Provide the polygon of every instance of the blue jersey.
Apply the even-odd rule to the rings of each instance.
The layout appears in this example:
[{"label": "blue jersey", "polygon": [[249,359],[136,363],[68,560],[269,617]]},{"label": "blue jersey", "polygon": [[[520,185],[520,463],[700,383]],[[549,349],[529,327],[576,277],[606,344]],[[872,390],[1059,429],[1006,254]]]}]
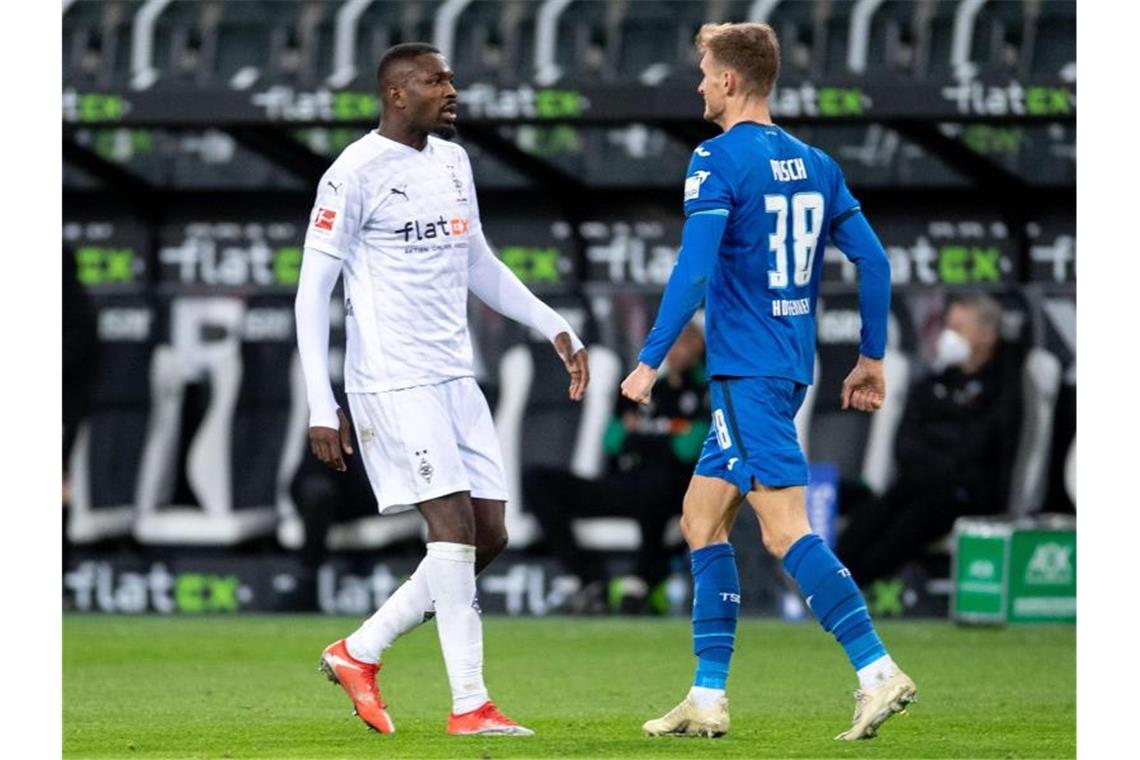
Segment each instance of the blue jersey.
[{"label": "blue jersey", "polygon": [[[684,187],[685,217],[701,214],[728,215],[705,293],[708,369],[711,376],[763,376],[787,378],[806,385],[812,383],[815,348],[816,305],[825,246],[830,233],[859,212],[859,205],[848,189],[837,163],[821,150],[805,144],[778,127],[743,121],[720,135],[702,143],[693,153]],[[879,359],[885,347],[885,309],[881,325],[868,325],[865,313],[863,353]]]}]

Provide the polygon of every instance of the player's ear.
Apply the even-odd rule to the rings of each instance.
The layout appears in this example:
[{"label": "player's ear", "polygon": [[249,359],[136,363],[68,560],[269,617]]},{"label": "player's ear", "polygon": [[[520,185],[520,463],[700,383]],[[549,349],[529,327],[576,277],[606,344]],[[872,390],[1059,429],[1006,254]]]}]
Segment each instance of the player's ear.
[{"label": "player's ear", "polygon": [[738,83],[736,74],[733,70],[726,68],[722,74],[722,83],[725,96],[732,96],[736,94]]},{"label": "player's ear", "polygon": [[405,94],[402,88],[393,84],[389,84],[386,88],[386,97],[383,99],[385,103],[397,108],[402,108],[406,106],[406,101]]}]

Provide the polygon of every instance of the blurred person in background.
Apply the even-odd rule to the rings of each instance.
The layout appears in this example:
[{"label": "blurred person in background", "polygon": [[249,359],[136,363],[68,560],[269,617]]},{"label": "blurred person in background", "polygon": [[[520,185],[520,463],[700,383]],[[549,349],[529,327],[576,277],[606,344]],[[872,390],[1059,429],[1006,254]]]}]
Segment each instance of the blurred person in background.
[{"label": "blurred person in background", "polygon": [[[691,322],[670,350],[660,371],[662,375],[651,403],[643,406],[619,395],[605,433],[606,472],[600,479],[581,478],[564,469],[534,467],[523,473],[524,500],[540,522],[548,546],[565,568],[579,579],[580,588],[559,611],[579,613],[621,612],[662,614],[667,610],[664,583],[669,570],[670,549],[665,543],[665,532],[670,519],[676,516],[709,427],[710,408],[704,362],[704,341],[701,329]],[[626,516],[638,520],[640,539],[633,575],[608,579],[601,563],[595,562],[577,545],[571,524],[577,517]]]},{"label": "blurred person in background", "polygon": [[[330,529],[335,524],[376,512],[376,502],[362,462],[346,458],[344,472],[332,470],[315,457],[305,456],[301,461],[290,485],[290,494],[304,529],[304,541],[300,548],[299,555],[305,574],[301,584],[302,590],[300,602],[307,609],[319,610],[319,571],[322,564],[329,556],[327,540]],[[344,399],[341,388],[333,388],[338,404]],[[341,407],[351,427],[352,421],[351,414]]]},{"label": "blurred person in background", "polygon": [[916,382],[910,390],[895,444],[896,480],[880,499],[867,491],[845,508],[849,523],[840,537],[837,552],[860,583],[868,584],[897,572],[906,562],[921,556],[926,546],[948,533],[959,516],[1003,513],[1007,508],[1013,463],[1020,426],[1019,381],[1005,372],[999,352],[1002,310],[996,299],[981,293],[958,296],[947,306],[937,343],[934,373]]},{"label": "blurred person in background", "polygon": [[310,412],[310,448],[319,461],[343,473],[346,456],[354,454],[349,421],[334,398],[328,374],[329,304],[338,279],[344,276],[346,349],[344,378],[362,461],[382,513],[418,509],[428,527],[426,555],[410,578],[359,629],[327,646],[319,658],[322,672],[346,691],[360,719],[384,735],[396,731],[376,682],[383,652],[400,637],[434,616],[453,698],[446,732],[453,735],[489,734],[523,736],[534,733],[503,714],[490,699],[483,677],[483,633],[475,577],[506,547],[505,504],[508,497],[498,441],[488,405],[475,380],[467,311],[469,291],[495,310],[535,330],[550,340],[570,376],[569,398],[580,401],[589,381],[587,353],[566,319],[533,295],[493,252],[484,237],[469,156],[461,146],[447,141],[457,135],[458,97],[453,71],[438,49],[425,43],[403,43],[386,50],[377,67],[378,90],[383,104],[380,125],[347,147],[320,179],[307,228],[295,307],[298,345]]}]

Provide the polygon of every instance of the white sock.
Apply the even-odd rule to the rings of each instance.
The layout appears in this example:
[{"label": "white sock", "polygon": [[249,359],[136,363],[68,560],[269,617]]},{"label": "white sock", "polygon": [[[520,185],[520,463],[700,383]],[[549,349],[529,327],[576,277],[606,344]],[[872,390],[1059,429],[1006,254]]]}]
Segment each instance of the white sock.
[{"label": "white sock", "polygon": [[868,665],[858,669],[857,673],[860,683],[860,688],[865,689],[874,688],[899,670],[889,655],[884,655]]},{"label": "white sock", "polygon": [[424,622],[428,613],[433,610],[432,599],[428,586],[424,559],[409,579],[398,588],[373,615],[346,639],[346,648],[352,657],[362,662],[373,664],[379,662],[383,651],[388,648],[401,636]]},{"label": "white sock", "polygon": [[427,546],[427,555],[422,565],[434,604],[439,637],[453,697],[453,713],[460,714],[477,709],[487,701],[488,697],[483,678],[483,654],[482,623],[477,607],[475,576],[475,546],[448,542],[429,542]]},{"label": "white sock", "polygon": [[720,689],[696,686],[692,686],[688,695],[690,700],[702,709],[708,709],[716,706],[721,698],[725,697],[725,689]]}]

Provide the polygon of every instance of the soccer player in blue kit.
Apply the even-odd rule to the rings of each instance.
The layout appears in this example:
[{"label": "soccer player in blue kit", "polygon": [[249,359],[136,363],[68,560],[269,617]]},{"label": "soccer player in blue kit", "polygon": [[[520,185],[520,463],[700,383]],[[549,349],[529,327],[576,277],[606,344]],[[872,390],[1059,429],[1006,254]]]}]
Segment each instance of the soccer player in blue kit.
[{"label": "soccer player in blue kit", "polygon": [[681,250],[638,364],[621,385],[624,396],[647,404],[663,356],[704,300],[713,422],[683,503],[682,530],[689,547],[694,584],[693,641],[698,663],[692,688],[684,700],[666,715],[643,724],[646,734],[721,736],[730,728],[725,691],[740,604],[740,585],[729,533],[744,497],[758,516],[764,547],[784,564],[821,626],[836,637],[858,674],[853,725],[835,738],[849,740],[873,737],[881,724],[916,698],[916,684],[896,666],[876,632],[855,580],[819,535],[812,532],[804,509],[808,470],[793,421],[813,378],[816,304],[825,244],[828,238],[858,267],[862,327],[860,357],[842,387],[842,406],[870,413],[882,407],[885,390],[883,367],[890,296],[890,268],[886,254],[832,158],[773,125],[767,101],[779,71],[779,43],[772,28],[762,23],[704,24],[696,38],[703,78],[698,90],[705,100],[704,118],[724,131],[695,149],[684,185],[684,224]]}]

